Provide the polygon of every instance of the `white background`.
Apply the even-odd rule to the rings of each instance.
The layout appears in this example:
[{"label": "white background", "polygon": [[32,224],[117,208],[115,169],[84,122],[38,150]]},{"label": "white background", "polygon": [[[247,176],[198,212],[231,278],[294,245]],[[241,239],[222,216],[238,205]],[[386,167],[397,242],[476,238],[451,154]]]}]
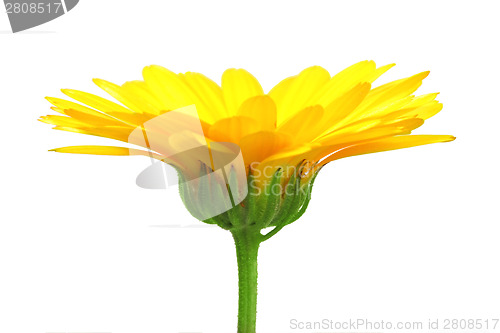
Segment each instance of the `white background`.
[{"label": "white background", "polygon": [[317,179],[311,203],[304,217],[261,246],[259,269],[258,332],[298,332],[290,328],[290,319],[304,321],[366,319],[387,321],[462,318],[500,318],[500,254],[498,146],[500,54],[498,49],[499,9],[497,1],[408,1],[252,2],[111,1],[83,0],[65,16],[23,33],[11,34],[6,14],[0,12],[0,96],[2,160],[0,247],[0,332],[110,332],[117,333],[204,332],[236,332],[237,274],[234,247],[229,233],[215,227],[155,227],[151,225],[188,224],[199,226],[182,205],[175,188],[165,191],[143,190],[135,185],[135,176],[149,164],[148,158],[70,155],[47,152],[51,148],[81,144],[111,144],[110,140],[50,130],[50,126],[36,121],[40,115],[53,114],[44,96],[62,97],[59,88],[72,88],[102,94],[90,81],[94,76],[118,83],[139,78],[143,66],[157,63],[177,72],[199,71],[219,82],[223,69],[242,66],[256,76],[267,91],[272,85],[310,65],[322,65],[332,74],[358,61],[372,58],[377,64],[398,63],[379,82],[401,78],[427,69],[432,72],[418,92],[439,92],[445,109],[416,133],[456,135],[456,142],[343,159],[325,167]]}]

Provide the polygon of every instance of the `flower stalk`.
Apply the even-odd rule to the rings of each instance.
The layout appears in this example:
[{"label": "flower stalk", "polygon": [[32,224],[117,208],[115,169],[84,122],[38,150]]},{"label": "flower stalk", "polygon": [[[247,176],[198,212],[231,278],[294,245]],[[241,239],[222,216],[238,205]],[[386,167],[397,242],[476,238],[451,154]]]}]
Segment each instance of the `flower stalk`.
[{"label": "flower stalk", "polygon": [[252,228],[243,228],[236,231],[231,231],[235,242],[238,268],[238,284],[239,290],[238,313],[238,333],[255,333],[256,329],[257,297],[257,283],[258,275],[257,264],[258,250],[262,240],[262,236],[259,231]]}]

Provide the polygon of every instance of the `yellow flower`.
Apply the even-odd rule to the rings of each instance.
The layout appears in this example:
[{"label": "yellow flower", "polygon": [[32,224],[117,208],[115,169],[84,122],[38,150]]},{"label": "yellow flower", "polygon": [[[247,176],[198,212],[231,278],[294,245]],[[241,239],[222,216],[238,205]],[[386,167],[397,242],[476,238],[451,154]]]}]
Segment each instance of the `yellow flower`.
[{"label": "yellow flower", "polygon": [[[52,109],[62,114],[41,117],[41,121],[55,125],[55,129],[105,137],[137,145],[138,149],[104,146],[76,146],[53,149],[58,152],[68,153],[110,155],[140,155],[151,156],[171,164],[179,171],[181,196],[186,206],[193,216],[207,223],[213,223],[231,231],[235,240],[239,269],[240,295],[238,331],[246,333],[255,332],[257,253],[259,244],[302,215],[308,204],[314,179],[321,167],[330,162],[344,157],[455,140],[451,135],[409,135],[443,108],[436,99],[437,93],[418,96],[413,95],[430,72],[424,72],[372,88],[373,82],[390,68],[392,64],[377,68],[373,61],[362,61],[333,76],[320,66],[307,68],[297,75],[284,79],[266,94],[254,76],[242,69],[229,69],[223,73],[221,87],[200,73],[176,74],[160,66],[144,67],[142,81],[130,81],[120,86],[95,78],[94,83],[116,99],[120,104],[86,92],[65,89],[61,91],[81,104],[57,98],[47,98],[53,105]],[[241,150],[244,165],[240,169],[232,167],[223,177],[214,176],[214,158],[194,148],[199,143],[209,145],[211,149],[232,153],[232,148],[221,143],[232,143]],[[195,104],[197,115],[177,113],[181,109]],[[157,118],[162,124],[146,131],[145,127]],[[269,232],[262,235],[261,230],[267,227],[275,227]],[[227,204],[228,190],[231,196],[231,205]],[[214,203],[222,203],[222,210],[215,207]],[[164,115],[176,115],[165,120]],[[176,154],[187,150],[189,154]]]},{"label": "yellow flower", "polygon": [[[55,129],[105,137],[138,145],[138,149],[111,146],[76,146],[53,149],[57,152],[108,155],[147,155],[169,163],[184,171],[184,178],[191,180],[203,173],[208,174],[209,170],[201,171],[194,160],[210,166],[210,157],[195,152],[176,160],[172,155],[191,145],[186,141],[193,140],[202,143],[227,142],[236,144],[241,150],[245,167],[245,177],[251,178],[250,191],[253,195],[269,194],[272,185],[280,185],[285,196],[283,185],[290,185],[292,175],[299,187],[309,193],[312,180],[320,168],[329,162],[344,157],[454,140],[452,135],[408,135],[441,110],[442,104],[435,100],[437,93],[418,96],[413,95],[429,72],[424,72],[372,88],[373,82],[394,65],[392,64],[377,68],[373,61],[363,61],[349,67],[332,77],[324,68],[317,66],[309,67],[297,75],[284,79],[266,94],[255,77],[243,69],[228,69],[223,73],[221,87],[200,73],[176,74],[160,66],[144,67],[142,81],[130,81],[120,86],[101,79],[94,79],[94,83],[116,99],[118,103],[81,91],[65,89],[61,91],[81,104],[53,97],[46,98],[54,105],[52,109],[62,114],[41,117],[41,121],[55,125]],[[175,110],[195,104],[197,113],[195,122],[169,118],[162,123],[181,123],[193,133],[190,139],[172,129],[151,130],[147,134],[158,143],[151,150],[151,142],[131,139],[139,128],[144,130],[145,124],[164,115],[175,115]],[[200,199],[188,200],[194,193],[182,198],[191,212],[198,219],[223,226],[222,221],[210,220],[218,211],[208,213],[194,212],[193,208],[209,201]],[[275,216],[267,216],[263,227],[274,225]],[[270,200],[267,196],[259,206],[263,212]],[[238,175],[236,184],[241,188],[242,176]],[[235,224],[230,222],[223,225],[229,229]],[[299,208],[307,201],[302,198]],[[249,208],[244,201],[241,206]],[[285,213],[293,216],[289,209]]]},{"label": "yellow flower", "polygon": [[[130,81],[120,86],[100,79],[94,79],[95,84],[115,98],[120,104],[105,99],[82,91],[63,89],[63,93],[83,104],[52,97],[46,98],[54,105],[52,109],[62,114],[41,117],[41,121],[55,125],[55,129],[105,137],[131,143],[130,136],[134,131],[153,119],[177,109],[195,104],[198,114],[201,134],[207,142],[231,142],[237,144],[242,152],[247,174],[251,166],[254,173],[254,186],[262,188],[270,183],[272,175],[278,170],[288,166],[296,167],[306,162],[313,172],[305,173],[309,179],[326,163],[343,157],[415,146],[438,142],[452,141],[454,137],[447,135],[408,135],[415,129],[441,110],[442,104],[435,100],[437,93],[418,96],[413,95],[429,72],[424,72],[379,86],[372,89],[373,82],[394,65],[388,65],[377,68],[373,61],[362,61],[331,77],[326,70],[318,66],[307,68],[297,75],[284,79],[266,94],[254,76],[242,69],[229,69],[223,73],[221,87],[200,73],[176,74],[160,66],[148,66],[143,69],[143,81]],[[166,151],[172,154],[172,144],[163,151],[148,152],[151,146],[145,141],[133,143],[147,149],[131,149],[123,147],[95,146],[76,146],[53,149],[58,152],[109,155],[148,155],[165,161]],[[282,182],[290,178],[290,173],[286,169]],[[163,138],[168,135],[163,131]]]},{"label": "yellow flower", "polygon": [[[297,75],[284,79],[266,94],[255,77],[243,69],[228,69],[223,73],[221,87],[200,73],[176,74],[160,66],[144,67],[142,81],[130,81],[120,86],[100,79],[94,79],[94,83],[116,99],[120,104],[82,91],[63,89],[63,93],[81,104],[53,97],[46,98],[54,105],[52,109],[62,114],[41,117],[41,121],[55,125],[55,129],[105,137],[142,146],[137,149],[111,146],[76,146],[53,149],[57,152],[108,155],[148,155],[175,165],[183,164],[186,178],[194,179],[200,171],[196,159],[210,166],[209,157],[201,158],[199,152],[190,156],[191,162],[165,158],[176,153],[172,147],[186,146],[186,137],[167,129],[155,132],[158,149],[152,149],[149,140],[130,140],[135,130],[144,128],[145,124],[164,115],[173,115],[177,109],[192,105],[196,106],[200,142],[232,142],[241,149],[247,176],[251,169],[252,182],[250,186],[260,193],[271,190],[273,178],[279,170],[279,185],[286,184],[294,172],[300,179],[300,185],[308,185],[319,169],[328,162],[344,157],[454,140],[450,135],[408,135],[442,109],[442,104],[435,100],[437,93],[418,96],[413,95],[429,72],[424,72],[373,88],[372,83],[394,65],[388,65],[377,68],[373,61],[363,61],[353,65],[332,77],[324,68],[317,66],[309,67]],[[193,212],[192,207],[202,205],[199,199],[186,204],[196,218],[221,225],[215,221],[208,221],[209,216]],[[169,118],[169,122],[180,123],[185,121]],[[175,144],[170,140],[178,136]],[[269,220],[264,226],[273,225]],[[299,176],[297,167],[301,167]]]}]

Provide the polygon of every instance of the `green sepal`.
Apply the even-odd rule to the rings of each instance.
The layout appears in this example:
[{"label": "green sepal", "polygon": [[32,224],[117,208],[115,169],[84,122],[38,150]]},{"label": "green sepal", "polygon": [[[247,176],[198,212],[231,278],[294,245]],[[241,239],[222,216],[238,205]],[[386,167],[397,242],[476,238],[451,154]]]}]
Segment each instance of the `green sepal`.
[{"label": "green sepal", "polygon": [[[216,173],[212,173],[208,175],[209,180],[210,191],[211,199],[210,197],[211,202],[216,202],[220,205],[225,205],[225,211],[228,211],[231,207],[228,201],[230,193],[226,192],[227,187],[224,179],[218,179],[218,175]],[[214,221],[221,227],[225,229],[230,229],[233,227],[232,223],[225,213],[217,215],[215,213],[212,209],[209,216],[212,216],[208,220]]]},{"label": "green sepal", "polygon": [[315,173],[309,181],[303,186],[307,187],[305,191],[301,190],[301,193],[304,193],[303,196],[301,204],[295,211],[295,213],[291,214],[285,221],[285,225],[291,224],[293,222],[300,218],[305,212],[308,206],[311,199],[313,186],[320,169],[315,172]]},{"label": "green sepal", "polygon": [[281,189],[278,193],[274,193],[274,189],[276,185],[281,186],[283,172],[280,167],[274,174],[271,180],[269,185],[264,188],[264,192],[259,195],[257,199],[257,205],[264,208],[259,209],[257,216],[253,217],[255,224],[261,228],[261,229],[267,227],[273,220],[275,216],[279,209],[281,202]]},{"label": "green sepal", "polygon": [[301,180],[300,175],[298,175],[298,172],[294,172],[285,186],[283,195],[284,197],[283,203],[280,207],[278,212],[273,220],[269,226],[278,226],[282,224],[287,218],[291,213],[295,212],[294,209],[300,204],[301,198],[300,184]]},{"label": "green sepal", "polygon": [[247,195],[245,199],[242,203],[242,206],[245,207],[246,212],[246,216],[244,217],[244,221],[245,225],[254,225],[256,222],[255,218],[258,213],[257,198],[257,191],[259,190],[255,185],[255,177],[251,167],[249,171],[247,185],[248,191]]},{"label": "green sepal", "polygon": [[229,175],[227,175],[228,181],[228,192],[231,199],[231,204],[232,208],[227,211],[227,215],[233,226],[237,228],[244,224],[246,212],[238,201],[240,197],[240,192],[241,190],[238,181],[236,169],[232,165],[229,171]]},{"label": "green sepal", "polygon": [[198,218],[202,218],[207,216],[211,216],[211,209],[210,200],[212,199],[210,191],[209,178],[209,173],[208,168],[205,163],[200,162],[200,167],[199,174],[197,179],[198,185],[197,192],[195,193],[197,202],[197,207],[201,215],[198,216]]},{"label": "green sepal", "polygon": [[174,168],[177,170],[178,176],[178,183],[180,196],[186,208],[190,213],[192,216],[198,219],[200,215],[196,205],[194,203],[192,196],[192,192],[190,189],[190,185],[181,171],[177,168]]}]

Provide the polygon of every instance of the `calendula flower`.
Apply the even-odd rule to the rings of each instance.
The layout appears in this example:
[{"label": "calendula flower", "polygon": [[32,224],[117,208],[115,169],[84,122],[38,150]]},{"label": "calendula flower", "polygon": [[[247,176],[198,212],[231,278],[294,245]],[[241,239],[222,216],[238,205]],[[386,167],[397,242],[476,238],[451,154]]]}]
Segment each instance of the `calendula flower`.
[{"label": "calendula flower", "polygon": [[[345,157],[455,140],[451,135],[410,135],[412,131],[441,110],[442,106],[436,99],[437,93],[418,96],[413,95],[430,72],[424,72],[372,88],[373,82],[394,65],[377,67],[373,61],[362,61],[333,76],[320,66],[307,68],[297,75],[284,79],[267,93],[250,73],[242,69],[229,69],[223,73],[221,87],[200,73],[176,74],[160,66],[144,67],[142,81],[131,81],[119,86],[97,78],[93,81],[120,103],[81,91],[63,89],[63,93],[80,103],[57,98],[47,98],[53,105],[52,109],[62,114],[41,117],[41,121],[55,125],[54,129],[105,137],[138,145],[137,149],[115,146],[76,146],[52,149],[64,153],[108,155],[139,155],[150,156],[174,166],[178,172],[180,191],[184,203],[193,216],[207,223],[216,224],[232,233],[236,245],[239,276],[238,333],[255,333],[257,289],[257,256],[259,245],[304,214],[310,199],[313,182],[320,169],[329,162]],[[194,104],[196,111],[178,112]],[[268,233],[262,230],[272,226]]]}]

